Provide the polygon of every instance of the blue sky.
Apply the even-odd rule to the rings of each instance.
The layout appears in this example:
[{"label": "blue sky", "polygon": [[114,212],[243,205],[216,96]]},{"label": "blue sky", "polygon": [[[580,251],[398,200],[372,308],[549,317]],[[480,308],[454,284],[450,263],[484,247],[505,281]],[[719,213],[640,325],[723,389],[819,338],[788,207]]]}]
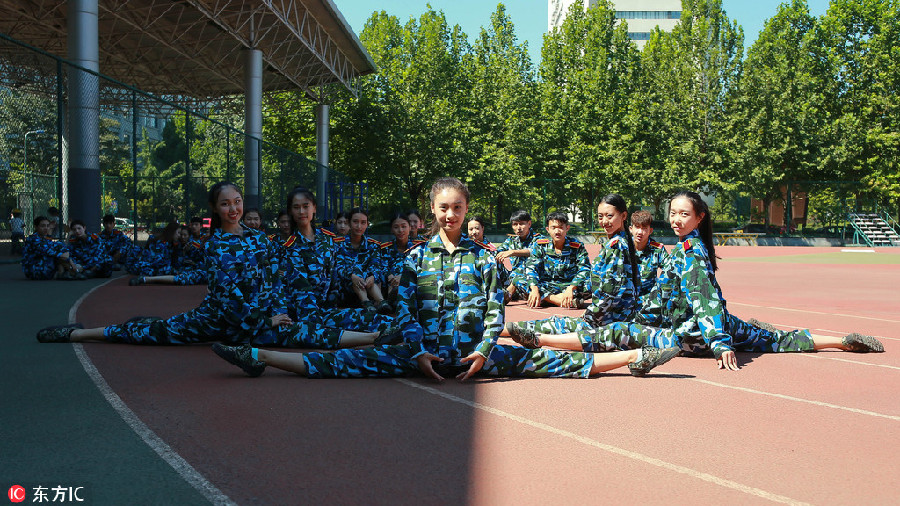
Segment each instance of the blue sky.
[{"label": "blue sky", "polygon": [[[404,22],[411,17],[417,17],[423,13],[429,3],[434,9],[443,11],[450,25],[458,24],[472,40],[480,31],[481,27],[489,24],[490,16],[499,2],[487,0],[332,0],[358,35],[373,12],[383,10],[398,17]],[[546,31],[548,20],[548,2],[544,0],[508,0],[503,2],[516,28],[517,37],[528,42],[533,64],[538,65],[543,35]],[[723,7],[729,17],[736,20],[745,30],[745,48],[750,46],[756,39],[766,19],[773,16],[782,0],[723,0]],[[811,13],[816,16],[824,14],[828,6],[828,0],[807,0]]]}]

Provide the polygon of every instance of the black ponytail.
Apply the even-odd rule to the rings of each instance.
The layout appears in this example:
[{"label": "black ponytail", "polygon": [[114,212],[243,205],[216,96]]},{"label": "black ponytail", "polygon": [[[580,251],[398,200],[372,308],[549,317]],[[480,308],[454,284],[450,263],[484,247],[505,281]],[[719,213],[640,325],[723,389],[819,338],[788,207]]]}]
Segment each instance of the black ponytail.
[{"label": "black ponytail", "polygon": [[718,258],[715,251],[713,236],[711,212],[708,205],[702,199],[699,194],[689,191],[680,191],[673,196],[670,201],[680,198],[685,198],[690,201],[696,215],[703,214],[704,216],[697,228],[700,237],[709,252],[709,257],[710,263],[714,272],[718,269],[717,262]]},{"label": "black ponytail", "polygon": [[233,183],[226,181],[222,181],[213,185],[210,190],[208,196],[208,202],[211,212],[211,230],[221,228],[222,224],[221,219],[218,214],[217,205],[216,206],[220,194],[222,190],[229,187],[234,189],[242,198],[242,193],[239,187]]},{"label": "black ponytail", "polygon": [[[636,253],[636,249],[634,245],[632,235],[627,224],[627,220],[623,218],[623,227],[627,241],[629,253],[629,258],[632,270],[632,279],[636,290],[640,290],[640,271]],[[618,212],[627,214],[627,206],[623,196],[616,194],[610,194],[605,196],[600,200],[600,204],[607,204],[613,206]]]}]

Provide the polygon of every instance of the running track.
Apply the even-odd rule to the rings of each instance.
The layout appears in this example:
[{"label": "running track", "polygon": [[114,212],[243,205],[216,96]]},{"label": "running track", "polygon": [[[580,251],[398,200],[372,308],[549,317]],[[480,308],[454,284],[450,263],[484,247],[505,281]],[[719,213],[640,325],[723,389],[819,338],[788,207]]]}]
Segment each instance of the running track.
[{"label": "running track", "polygon": [[[837,248],[724,247],[718,276],[733,314],[772,322],[780,327],[808,327],[818,334],[841,335],[854,330],[881,337],[886,354],[823,353],[774,355],[739,354],[741,372],[717,371],[712,359],[677,358],[646,378],[632,378],[625,369],[590,380],[536,380],[480,379],[463,385],[451,380],[439,385],[422,379],[346,380],[309,380],[273,370],[254,380],[217,358],[207,347],[142,347],[90,344],[73,348],[130,424],[202,495],[213,502],[247,504],[402,504],[426,501],[439,504],[654,503],[733,503],[888,504],[896,501],[900,470],[896,454],[900,437],[900,311],[900,253],[883,249],[847,263]],[[71,316],[89,326],[111,324],[139,314],[169,316],[197,304],[205,292],[199,287],[128,287],[124,277],[97,288],[81,301]],[[507,308],[508,320],[540,318],[541,314],[516,303]]]}]

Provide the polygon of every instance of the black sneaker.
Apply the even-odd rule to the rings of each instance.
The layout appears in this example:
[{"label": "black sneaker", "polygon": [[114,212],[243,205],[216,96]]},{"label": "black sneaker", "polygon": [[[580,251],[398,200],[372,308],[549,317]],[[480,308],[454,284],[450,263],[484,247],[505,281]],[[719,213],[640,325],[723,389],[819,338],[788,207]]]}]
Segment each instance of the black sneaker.
[{"label": "black sneaker", "polygon": [[76,323],[76,324],[48,327],[38,331],[36,337],[39,342],[44,343],[63,343],[70,342],[70,334],[76,329],[84,329],[83,325]]},{"label": "black sneaker", "polygon": [[143,276],[138,276],[133,278],[132,278],[128,281],[129,286],[137,286],[141,285],[145,283],[144,278]]},{"label": "black sneaker", "polygon": [[362,307],[365,311],[375,313],[373,312],[377,312],[377,310],[374,303],[370,300],[366,300],[361,303]]},{"label": "black sneaker", "polygon": [[882,352],[884,351],[882,343],[874,337],[857,333],[852,333],[842,338],[842,344],[848,348],[848,351],[861,353],[870,352]]},{"label": "black sneaker", "polygon": [[250,345],[229,346],[218,343],[214,343],[212,347],[213,351],[219,356],[228,362],[241,368],[249,377],[257,377],[264,373],[267,364],[251,357],[251,349]]},{"label": "black sneaker", "polygon": [[515,342],[524,347],[530,349],[536,349],[541,347],[540,340],[535,331],[521,326],[514,322],[506,322],[505,328]]},{"label": "black sneaker", "polygon": [[627,364],[631,374],[638,377],[644,376],[652,369],[667,362],[679,354],[681,347],[671,347],[662,349],[646,345],[642,347],[643,357],[638,362]]},{"label": "black sneaker", "polygon": [[376,306],[377,312],[381,314],[386,315],[393,313],[393,309],[388,301],[382,299]]},{"label": "black sneaker", "polygon": [[748,324],[757,328],[771,332],[776,332],[777,330],[772,324],[765,322],[760,321],[754,318],[752,318],[747,321]]},{"label": "black sneaker", "polygon": [[386,345],[392,345],[399,344],[403,339],[401,328],[398,326],[389,326],[380,332],[373,344],[377,346]]}]

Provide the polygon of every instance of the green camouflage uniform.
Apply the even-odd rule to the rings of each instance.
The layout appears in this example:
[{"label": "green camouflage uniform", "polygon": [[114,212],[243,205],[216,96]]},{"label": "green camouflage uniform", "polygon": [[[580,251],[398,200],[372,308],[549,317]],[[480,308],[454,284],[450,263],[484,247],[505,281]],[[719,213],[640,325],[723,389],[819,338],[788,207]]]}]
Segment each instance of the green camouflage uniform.
[{"label": "green camouflage uniform", "polygon": [[617,322],[595,329],[577,332],[585,351],[605,351],[636,348],[646,344],[661,348],[678,345],[688,354],[698,356],[713,354],[717,359],[726,351],[786,352],[813,351],[813,340],[808,330],[780,331],[772,332],[754,327],[727,313],[725,302],[710,263],[708,250],[695,229],[674,247],[654,289],[651,293],[636,322]]},{"label": "green camouflage uniform", "polygon": [[[523,298],[527,297],[529,290],[529,285],[526,274],[526,269],[528,257],[511,256],[509,259],[511,267],[508,271],[506,287],[510,284],[514,285],[519,296]],[[528,235],[522,240],[517,234],[511,234],[497,250],[498,252],[530,249],[535,240],[543,238],[540,234],[536,234],[533,229],[529,229]]]},{"label": "green camouflage uniform", "polygon": [[584,292],[587,288],[591,267],[587,252],[583,244],[579,240],[566,236],[561,252],[556,253],[552,240],[548,238],[535,239],[531,247],[531,256],[527,259],[526,268],[526,275],[530,290],[532,286],[537,286],[540,292],[541,300],[549,295],[562,293],[568,286],[574,285],[576,294]]},{"label": "green camouflage uniform", "polygon": [[406,344],[324,353],[305,353],[304,357],[309,377],[403,376],[419,372],[416,357],[428,352],[443,359],[444,374],[460,372],[468,367],[460,360],[475,352],[487,358],[482,371],[485,375],[528,376],[587,377],[593,362],[591,354],[561,352],[550,350],[528,350],[520,347],[496,345],[497,338],[503,326],[503,294],[497,274],[497,265],[490,252],[464,235],[452,253],[447,250],[438,234],[424,244],[418,245],[409,252],[399,288],[397,322],[401,326]]},{"label": "green camouflage uniform", "polygon": [[656,284],[659,272],[669,258],[664,245],[654,240],[650,237],[647,245],[644,250],[635,252],[640,265],[639,307],[643,304],[643,300],[652,290]]}]

